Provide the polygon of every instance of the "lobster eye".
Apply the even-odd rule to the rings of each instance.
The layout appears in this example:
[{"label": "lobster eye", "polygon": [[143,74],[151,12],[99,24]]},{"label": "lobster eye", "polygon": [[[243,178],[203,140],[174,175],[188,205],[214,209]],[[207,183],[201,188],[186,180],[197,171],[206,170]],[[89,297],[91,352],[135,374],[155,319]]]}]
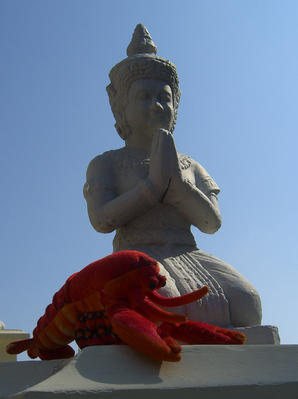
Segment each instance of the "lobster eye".
[{"label": "lobster eye", "polygon": [[166,277],[164,276],[159,276],[159,283],[160,287],[164,287],[166,284]]},{"label": "lobster eye", "polygon": [[152,291],[153,290],[157,287],[157,283],[155,281],[151,281],[149,285],[149,287]]}]

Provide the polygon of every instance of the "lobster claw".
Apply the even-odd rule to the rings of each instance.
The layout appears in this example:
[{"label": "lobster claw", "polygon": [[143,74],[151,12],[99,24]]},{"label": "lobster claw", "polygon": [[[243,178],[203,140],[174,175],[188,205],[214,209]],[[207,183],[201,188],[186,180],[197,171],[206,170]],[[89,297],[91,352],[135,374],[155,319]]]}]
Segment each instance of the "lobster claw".
[{"label": "lobster claw", "polygon": [[180,345],[173,340],[175,339],[169,339],[164,333],[164,338],[159,334],[159,330],[156,325],[135,311],[120,305],[114,305],[108,310],[113,330],[122,341],[137,350],[149,356],[161,361],[165,360],[168,361],[179,361],[181,357],[180,353],[181,349]]},{"label": "lobster claw", "polygon": [[167,334],[176,339],[187,344],[196,345],[194,344],[209,345],[240,345],[245,343],[246,337],[245,335],[239,332],[223,328],[213,325],[201,322],[191,321],[187,321],[184,323],[178,324],[167,323],[163,323],[160,327],[161,331],[165,334]]}]

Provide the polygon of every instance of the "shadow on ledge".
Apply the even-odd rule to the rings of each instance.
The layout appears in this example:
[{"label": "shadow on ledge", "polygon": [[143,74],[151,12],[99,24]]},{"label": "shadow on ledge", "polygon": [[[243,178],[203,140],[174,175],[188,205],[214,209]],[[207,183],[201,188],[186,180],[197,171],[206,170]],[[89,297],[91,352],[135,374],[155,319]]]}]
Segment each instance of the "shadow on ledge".
[{"label": "shadow on ledge", "polygon": [[[85,347],[80,353],[77,359],[75,367],[80,375],[87,379],[101,383],[117,385],[138,384],[147,384],[145,385],[156,384],[162,381],[159,375],[162,362],[149,358],[125,345],[118,345],[113,347],[109,346],[101,346],[99,351],[94,348],[96,347]],[[98,367],[90,367],[90,364],[104,364],[104,368],[100,368],[101,374],[98,373]],[[123,360],[127,356],[127,361],[124,365]]]}]

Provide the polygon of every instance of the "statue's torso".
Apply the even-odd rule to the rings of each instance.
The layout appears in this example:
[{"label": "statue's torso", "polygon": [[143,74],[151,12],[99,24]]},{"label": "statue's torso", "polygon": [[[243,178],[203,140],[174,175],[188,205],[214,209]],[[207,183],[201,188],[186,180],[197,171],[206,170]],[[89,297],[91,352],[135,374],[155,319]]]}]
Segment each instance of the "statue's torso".
[{"label": "statue's torso", "polygon": [[[114,249],[119,250],[130,245],[138,244],[155,245],[183,245],[195,247],[195,241],[190,229],[191,223],[180,213],[178,209],[168,204],[160,202],[140,216],[132,220],[124,226],[118,227],[114,243]],[[118,150],[110,151],[104,154],[109,165],[112,171],[113,179],[113,189],[117,196],[123,194],[132,189],[142,180],[148,178],[150,159],[139,156],[129,149],[125,147]],[[179,158],[180,168],[183,178],[195,186],[202,184],[200,188],[204,193],[204,188],[214,185],[214,190],[218,192],[219,190],[216,184],[202,167],[188,156],[182,154],[178,154]],[[194,167],[196,167],[196,175],[194,172]]]}]

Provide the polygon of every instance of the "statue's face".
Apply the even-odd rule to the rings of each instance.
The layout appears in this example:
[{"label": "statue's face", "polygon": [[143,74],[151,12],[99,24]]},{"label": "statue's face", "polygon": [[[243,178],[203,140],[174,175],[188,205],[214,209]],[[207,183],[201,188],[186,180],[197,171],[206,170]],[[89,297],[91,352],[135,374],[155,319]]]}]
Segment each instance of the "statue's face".
[{"label": "statue's face", "polygon": [[129,90],[127,103],[125,106],[125,112],[126,120],[134,135],[152,137],[158,128],[162,128],[169,130],[174,117],[173,97],[171,87],[163,81],[151,79],[143,79],[133,82]]}]

